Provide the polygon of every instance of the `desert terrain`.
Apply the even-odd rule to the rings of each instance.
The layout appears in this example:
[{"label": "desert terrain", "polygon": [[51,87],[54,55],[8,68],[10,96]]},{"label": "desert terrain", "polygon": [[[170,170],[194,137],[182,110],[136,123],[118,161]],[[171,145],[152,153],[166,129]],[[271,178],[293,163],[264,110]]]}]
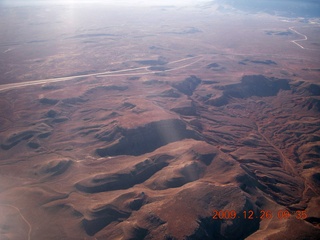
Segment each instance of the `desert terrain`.
[{"label": "desert terrain", "polygon": [[280,16],[262,12],[250,13],[215,4],[206,4],[196,6],[118,7],[87,5],[69,5],[4,7],[0,9],[2,22],[0,44],[0,239],[147,239],[224,239],[320,239],[320,227],[320,19]]}]

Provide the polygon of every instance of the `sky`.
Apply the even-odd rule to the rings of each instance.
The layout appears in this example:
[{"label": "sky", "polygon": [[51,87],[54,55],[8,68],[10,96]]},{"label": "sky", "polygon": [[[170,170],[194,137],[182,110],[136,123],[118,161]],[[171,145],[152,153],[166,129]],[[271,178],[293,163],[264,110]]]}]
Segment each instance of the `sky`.
[{"label": "sky", "polygon": [[320,0],[0,0],[0,11],[2,6],[23,6],[44,5],[53,4],[57,5],[80,6],[87,4],[99,3],[108,6],[122,6],[129,7],[152,6],[174,6],[178,7],[182,6],[209,6],[213,3],[232,6],[233,8],[241,11],[253,13],[258,12],[262,12],[290,17],[320,17]]},{"label": "sky", "polygon": [[169,6],[173,5],[177,6],[190,5],[196,5],[196,4],[208,2],[210,0],[90,0],[36,0],[0,0],[0,3],[7,5],[15,5],[19,4],[23,5],[36,4],[62,4],[71,5],[83,3],[101,3],[109,5],[122,5],[127,6],[131,5],[136,6],[136,5],[159,6]]}]

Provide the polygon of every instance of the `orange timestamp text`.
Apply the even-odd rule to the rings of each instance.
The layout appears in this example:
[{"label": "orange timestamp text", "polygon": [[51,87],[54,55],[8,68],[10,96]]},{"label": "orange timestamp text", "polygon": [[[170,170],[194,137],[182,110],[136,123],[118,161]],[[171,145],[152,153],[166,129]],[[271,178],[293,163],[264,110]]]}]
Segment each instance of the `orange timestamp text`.
[{"label": "orange timestamp text", "polygon": [[279,219],[287,219],[293,216],[297,219],[306,219],[307,215],[306,211],[302,211],[298,210],[298,211],[291,212],[285,209],[281,210],[279,210],[275,213],[272,213],[272,211],[268,210],[252,211],[254,210],[245,210],[241,212],[237,212],[234,210],[213,210],[213,219],[215,220],[246,219],[250,220],[257,219],[273,219],[271,218],[276,217]]}]

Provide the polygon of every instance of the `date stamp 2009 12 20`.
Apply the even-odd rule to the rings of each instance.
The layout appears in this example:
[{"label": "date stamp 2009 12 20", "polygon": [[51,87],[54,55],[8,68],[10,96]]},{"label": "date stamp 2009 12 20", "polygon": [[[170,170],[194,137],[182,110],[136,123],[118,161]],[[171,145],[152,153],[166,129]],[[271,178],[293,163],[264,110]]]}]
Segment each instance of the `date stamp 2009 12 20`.
[{"label": "date stamp 2009 12 20", "polygon": [[261,210],[258,212],[252,211],[254,210],[244,210],[243,212],[239,213],[238,213],[234,210],[213,210],[213,217],[211,217],[215,220],[223,220],[242,219],[246,219],[250,220],[257,219],[271,219],[275,216],[279,219],[287,219],[293,216],[297,219],[303,219],[307,218],[307,214],[306,211],[300,211],[300,210],[292,212],[289,211],[284,209],[285,210],[278,210],[275,215],[272,211],[268,210]]}]

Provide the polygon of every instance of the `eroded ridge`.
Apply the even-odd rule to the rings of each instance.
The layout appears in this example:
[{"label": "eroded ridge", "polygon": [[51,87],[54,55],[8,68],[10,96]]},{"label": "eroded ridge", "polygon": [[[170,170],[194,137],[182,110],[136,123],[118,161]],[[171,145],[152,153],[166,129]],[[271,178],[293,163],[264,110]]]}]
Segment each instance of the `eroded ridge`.
[{"label": "eroded ridge", "polygon": [[[14,105],[9,104],[14,98],[9,92],[5,94],[4,109],[9,121],[20,127],[7,125],[1,133],[1,186],[4,190],[0,194],[10,202],[18,195],[25,196],[23,202],[17,202],[17,206],[29,209],[26,216],[32,229],[32,235],[50,239],[61,228],[61,236],[66,238],[75,237],[142,239],[154,238],[189,239],[239,239],[258,236],[261,232],[270,237],[277,234],[291,235],[289,228],[282,228],[278,234],[267,227],[284,220],[291,228],[298,225],[309,231],[297,232],[299,236],[306,237],[320,233],[317,225],[318,217],[316,208],[319,195],[319,125],[319,84],[261,75],[245,75],[238,82],[229,83],[213,80],[205,80],[198,76],[192,75],[174,81],[151,79],[128,79],[101,84],[100,79],[89,79],[85,88],[82,81],[72,87],[68,85],[46,86],[38,89],[40,97],[31,91],[25,93],[32,101],[17,98]],[[285,208],[291,211],[306,210],[308,215],[305,220],[293,219],[286,220],[272,219],[243,219],[243,212],[271,210],[276,212]],[[213,219],[213,210],[233,211],[242,219]],[[40,230],[53,219],[58,219],[48,231]],[[181,213],[190,224],[181,223]],[[30,108],[34,113],[30,117],[25,110]],[[75,235],[71,236],[69,227]],[[36,216],[41,216],[41,220],[37,220]]]}]

